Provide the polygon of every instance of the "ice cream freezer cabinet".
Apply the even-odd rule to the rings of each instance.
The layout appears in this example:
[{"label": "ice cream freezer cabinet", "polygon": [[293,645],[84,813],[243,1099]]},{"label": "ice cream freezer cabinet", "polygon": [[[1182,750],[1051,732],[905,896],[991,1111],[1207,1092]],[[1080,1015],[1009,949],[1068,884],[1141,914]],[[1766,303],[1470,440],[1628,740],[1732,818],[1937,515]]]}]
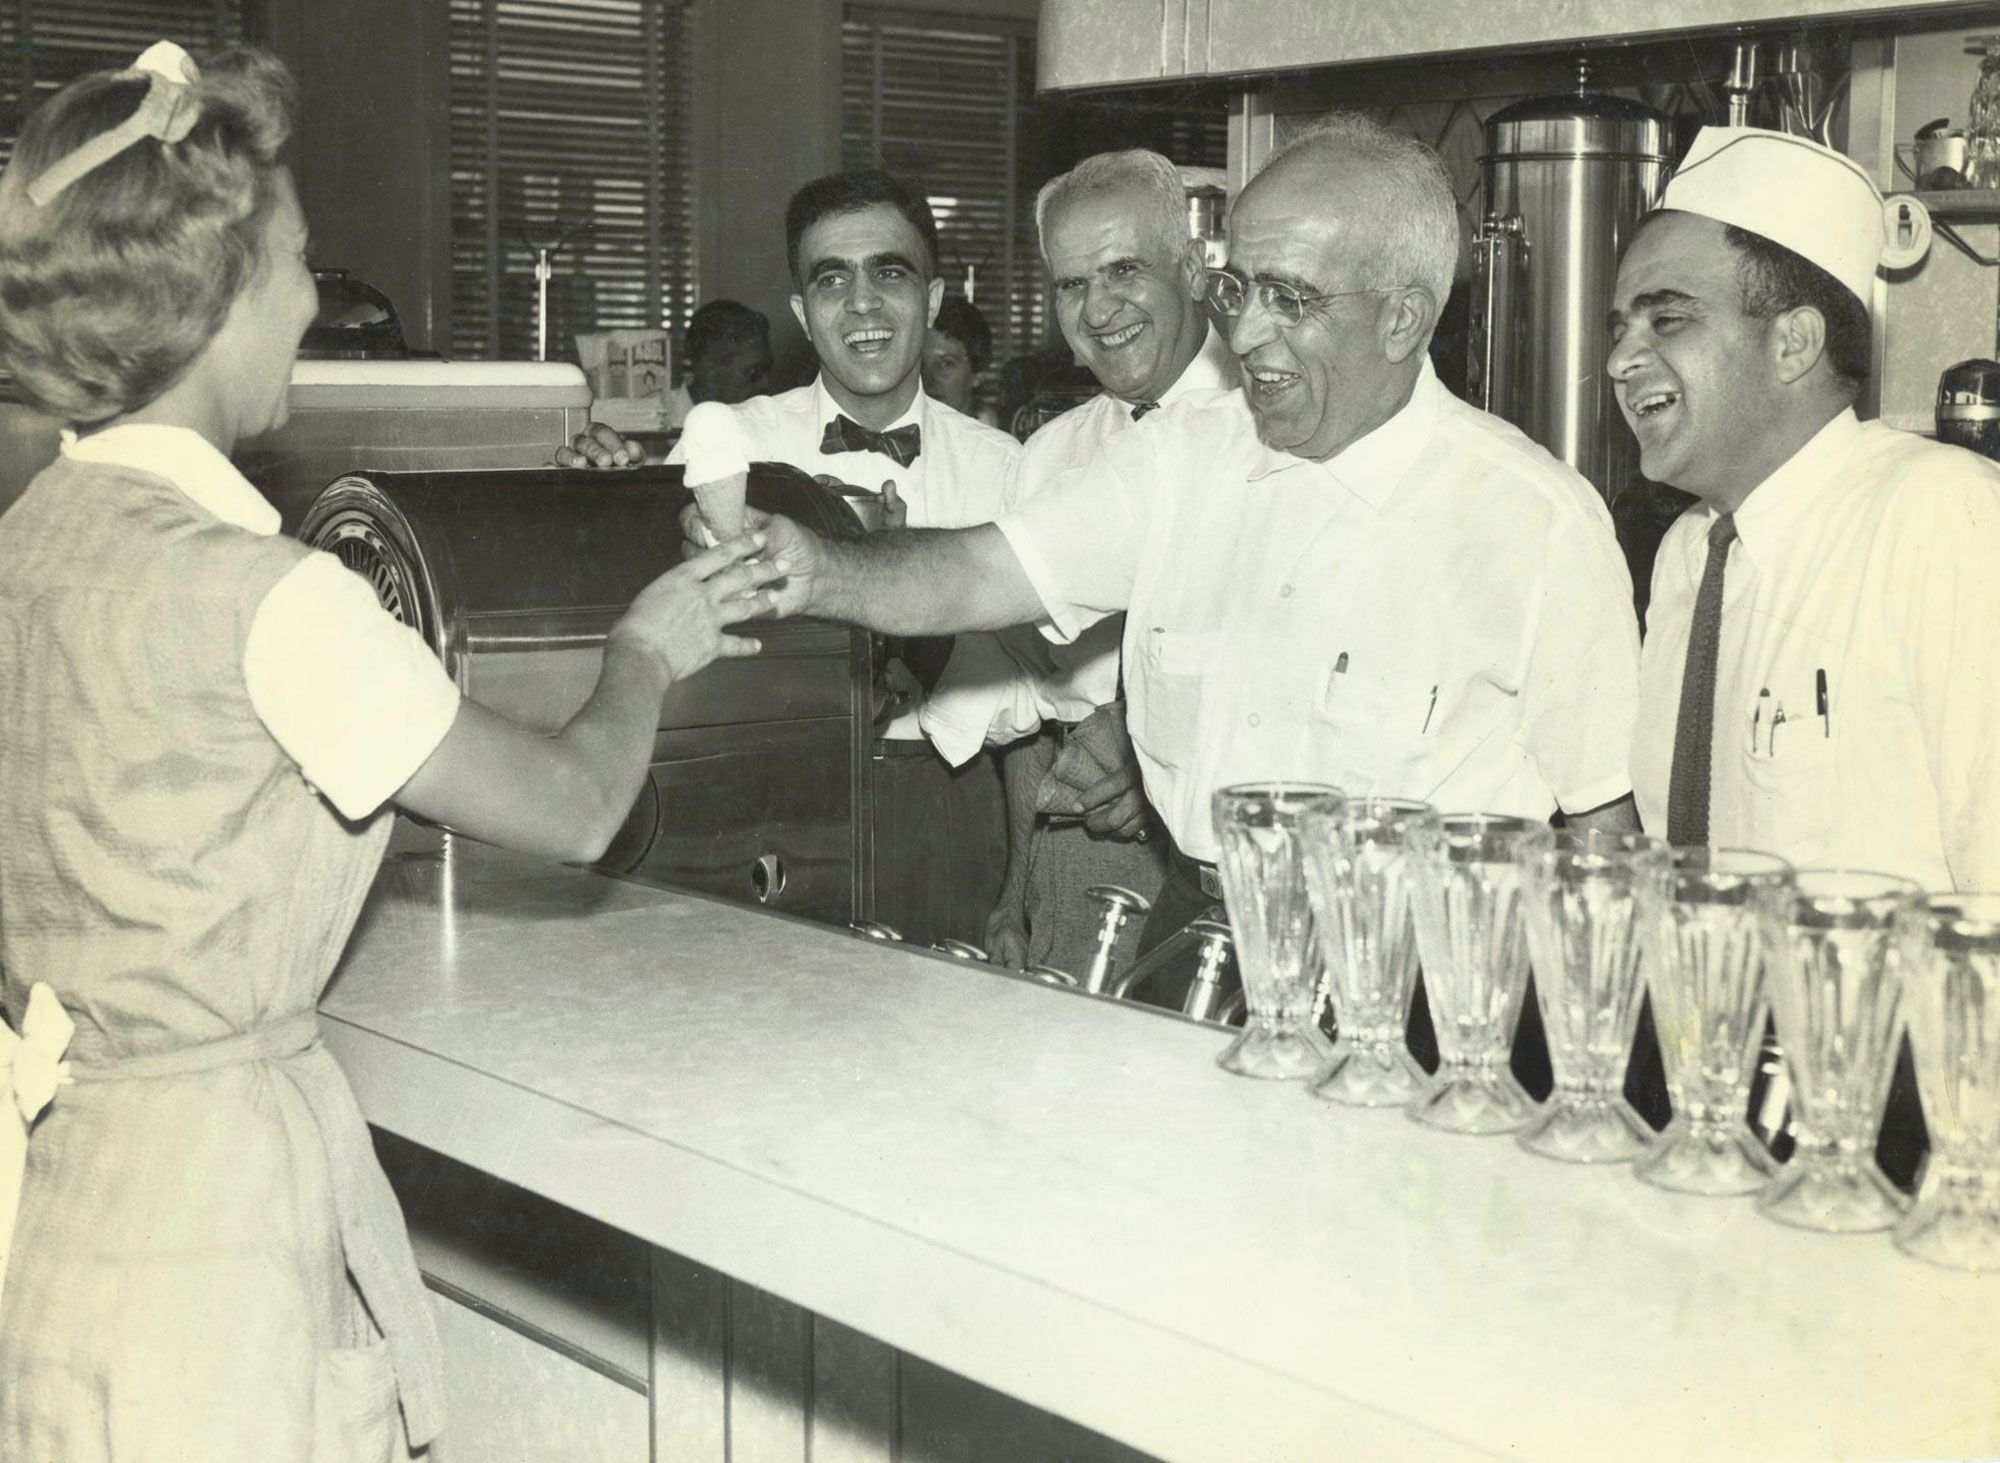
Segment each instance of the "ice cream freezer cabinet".
[{"label": "ice cream freezer cabinet", "polygon": [[[527,726],[553,733],[581,708],[595,686],[605,636],[638,590],[681,559],[680,511],[691,499],[679,467],[644,467],[612,472],[539,469],[414,472],[358,471],[336,478],[316,497],[299,528],[300,539],[335,556],[370,582],[384,607],[422,634],[466,696]],[[863,916],[871,688],[869,639],[847,626],[798,617],[757,624],[758,656],[721,660],[668,690],[661,707],[650,773],[627,820],[596,867],[602,870],[841,924]],[[788,466],[753,464],[750,503],[791,516],[826,535],[858,534],[859,522],[839,498]]]}]

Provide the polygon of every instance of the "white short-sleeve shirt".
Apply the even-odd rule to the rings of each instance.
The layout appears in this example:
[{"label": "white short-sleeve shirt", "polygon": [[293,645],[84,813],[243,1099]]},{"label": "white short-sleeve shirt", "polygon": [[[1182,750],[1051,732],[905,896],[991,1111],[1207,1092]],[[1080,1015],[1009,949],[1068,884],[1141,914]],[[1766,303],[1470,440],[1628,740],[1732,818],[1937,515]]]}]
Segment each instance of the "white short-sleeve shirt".
[{"label": "white short-sleeve shirt", "polygon": [[[1709,828],[1711,843],[1764,850],[1803,866],[1841,865],[1900,874],[1933,889],[2000,889],[2000,468],[1974,454],[1857,418],[1842,412],[1748,496],[1733,517],[1738,535],[1726,567],[1713,725]],[[1654,569],[1631,770],[1647,828],[1664,831],[1677,717],[1695,597],[1707,563],[1712,510],[1702,505],[1682,517],[1662,543]]]},{"label": "white short-sleeve shirt", "polygon": [[[1086,629],[1072,642],[1057,645],[1026,627],[993,635],[960,635],[944,676],[924,708],[921,724],[942,755],[955,765],[964,763],[987,742],[1006,742],[1035,731],[1045,719],[1074,723],[1118,698],[1122,625],[1115,617]],[[1009,508],[1037,496],[1069,470],[1090,463],[1109,441],[1129,430],[1150,430],[1159,410],[1134,418],[1133,404],[1107,392],[1046,423],[1024,445],[1008,498]],[[1200,352],[1158,401],[1161,409],[1196,393],[1222,388],[1234,383],[1235,363],[1220,333],[1209,328]]]},{"label": "white short-sleeve shirt", "polygon": [[[421,767],[449,731],[459,709],[460,693],[420,635],[382,610],[370,586],[327,553],[306,556],[269,591],[255,613],[243,654],[244,681],[254,711],[304,777],[348,819],[375,813]],[[252,534],[278,533],[280,515],[208,441],[187,428],[127,423],[79,439],[66,433],[62,452],[80,461],[117,465],[164,478],[215,518]]]},{"label": "white short-sleeve shirt", "polygon": [[1130,433],[998,522],[1046,607],[1052,636],[1068,639],[1107,614],[1128,610],[1123,648],[1129,720],[1149,798],[1186,854],[1214,857],[1210,795],[1229,783],[1276,778],[1331,782],[1357,792],[1427,799],[1447,811],[1487,811],[1533,817],[1588,810],[1624,796],[1636,697],[1637,640],[1628,571],[1601,498],[1583,479],[1512,427],[1451,397],[1425,364],[1408,403],[1390,420],[1323,464],[1264,447],[1240,392],[1200,394],[1159,413],[1155,429]]}]

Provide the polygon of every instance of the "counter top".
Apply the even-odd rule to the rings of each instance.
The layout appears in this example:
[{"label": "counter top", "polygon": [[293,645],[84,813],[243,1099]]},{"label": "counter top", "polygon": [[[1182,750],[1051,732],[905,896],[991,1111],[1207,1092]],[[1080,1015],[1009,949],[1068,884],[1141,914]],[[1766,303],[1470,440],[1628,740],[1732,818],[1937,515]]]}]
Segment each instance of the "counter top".
[{"label": "counter top", "polygon": [[1579,1457],[1911,1458],[2000,1456],[2000,1279],[1937,1270],[1898,1253],[1885,1237],[1799,1234],[1759,1217],[1747,1201],[1677,1197],[1638,1183],[1628,1171],[1573,1168],[1528,1156],[1507,1140],[1435,1134],[1394,1113],[1331,1108],[1292,1085],[1233,1078],[1213,1064],[1227,1037],[1214,1029],[707,899],[640,886],[459,844],[446,856],[394,857],[385,867],[324,1007],[326,1035],[375,1124],[1040,1407],[1168,1459]]}]

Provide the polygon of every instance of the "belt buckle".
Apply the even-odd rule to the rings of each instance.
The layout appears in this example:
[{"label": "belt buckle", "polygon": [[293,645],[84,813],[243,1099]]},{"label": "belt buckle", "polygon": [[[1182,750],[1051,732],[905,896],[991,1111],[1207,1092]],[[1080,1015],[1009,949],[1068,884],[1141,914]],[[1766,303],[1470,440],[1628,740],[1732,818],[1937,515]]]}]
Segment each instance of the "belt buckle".
[{"label": "belt buckle", "polygon": [[1200,888],[1204,895],[1213,900],[1222,901],[1225,897],[1218,869],[1212,864],[1195,861],[1195,867]]}]

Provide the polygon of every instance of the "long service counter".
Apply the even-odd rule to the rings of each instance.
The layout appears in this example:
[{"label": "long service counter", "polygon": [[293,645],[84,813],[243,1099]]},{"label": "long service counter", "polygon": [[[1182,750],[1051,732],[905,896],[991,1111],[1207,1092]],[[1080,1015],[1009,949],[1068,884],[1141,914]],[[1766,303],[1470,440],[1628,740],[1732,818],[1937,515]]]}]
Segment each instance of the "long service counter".
[{"label": "long service counter", "polygon": [[[769,914],[457,844],[447,855],[391,858],[323,1007],[325,1034],[378,1129],[580,1216],[642,1264],[641,1294],[597,1304],[582,1292],[619,1290],[585,1265],[575,1295],[543,1293],[541,1319],[520,1325],[626,1401],[650,1456],[661,1459],[1130,1458],[1121,1444],[1172,1460],[1579,1458],[1883,1459],[2000,1457],[2000,1278],[1942,1271],[1901,1255],[1885,1236],[1831,1237],[1783,1229],[1742,1201],[1673,1196],[1637,1182],[1626,1168],[1574,1168],[1529,1156],[1506,1139],[1458,1137],[1221,1072],[1217,1030]],[[481,1274],[505,1289],[510,1263],[444,1255],[417,1224],[421,1260],[445,1297],[502,1322],[534,1309],[479,1296]],[[468,1342],[446,1323],[455,1397],[479,1395],[475,1372],[511,1341]],[[951,1434],[940,1379],[1007,1404]],[[543,1410],[594,1404],[552,1383],[532,1403]],[[437,1195],[400,1171],[406,1204]]]}]

